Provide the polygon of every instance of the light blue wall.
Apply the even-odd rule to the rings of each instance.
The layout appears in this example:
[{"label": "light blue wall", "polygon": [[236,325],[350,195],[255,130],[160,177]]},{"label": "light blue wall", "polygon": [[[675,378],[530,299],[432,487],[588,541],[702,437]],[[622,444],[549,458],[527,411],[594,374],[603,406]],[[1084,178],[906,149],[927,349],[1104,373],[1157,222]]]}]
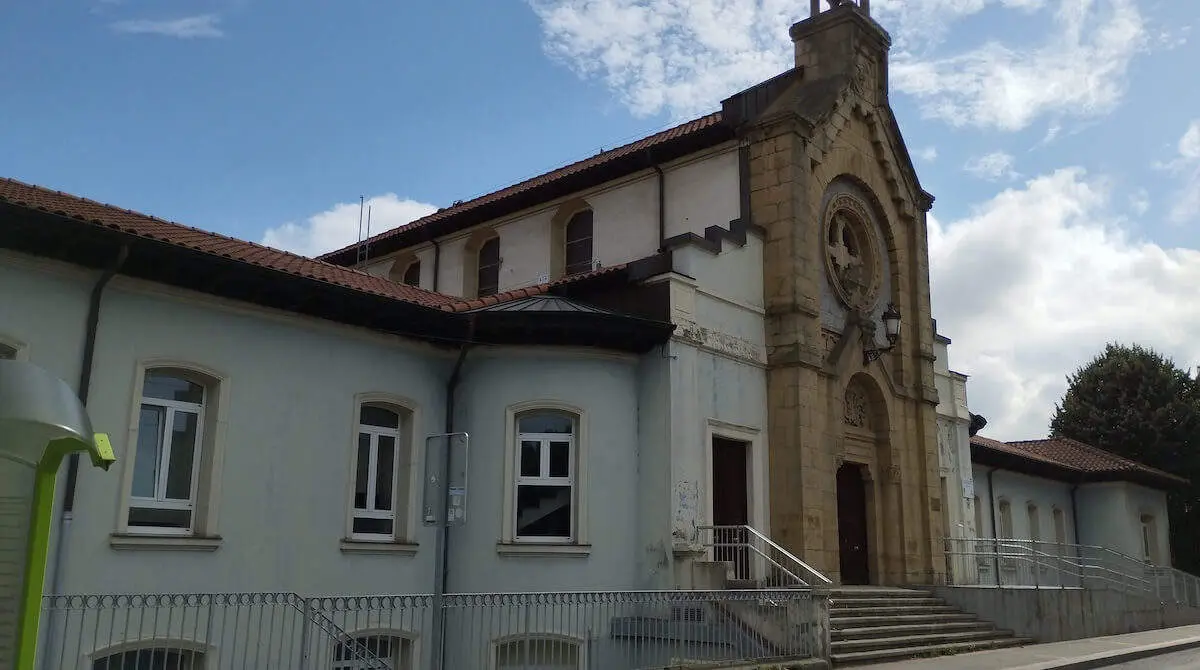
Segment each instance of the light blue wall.
[{"label": "light blue wall", "polygon": [[1011,504],[1012,512],[1014,539],[1030,539],[1030,527],[1027,511],[1027,503],[1032,502],[1038,506],[1040,539],[1044,542],[1055,541],[1052,511],[1056,506],[1064,512],[1066,542],[1074,543],[1070,485],[1066,483],[1001,469],[994,472],[992,476],[994,495],[989,509],[988,471],[992,468],[974,464],[973,469],[976,496],[980,499],[983,527],[978,536],[988,538],[995,537],[994,518],[998,523],[1000,500],[1007,498]]},{"label": "light blue wall", "polygon": [[[472,351],[465,364],[458,398],[457,429],[471,433],[470,485],[466,525],[452,529],[449,590],[461,592],[631,589],[637,585],[638,473],[638,403],[637,360],[633,357],[587,353],[565,354],[548,349],[535,353]],[[549,399],[578,407],[586,412],[585,425],[587,485],[579,512],[587,515],[590,555],[548,556],[500,556],[497,544],[503,536],[504,468],[507,408],[513,404]]]}]

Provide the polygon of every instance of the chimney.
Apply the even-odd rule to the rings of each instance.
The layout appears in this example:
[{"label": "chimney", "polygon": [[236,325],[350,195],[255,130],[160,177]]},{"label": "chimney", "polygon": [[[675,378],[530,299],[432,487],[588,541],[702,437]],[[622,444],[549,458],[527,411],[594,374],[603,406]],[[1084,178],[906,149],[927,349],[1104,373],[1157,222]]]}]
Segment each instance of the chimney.
[{"label": "chimney", "polygon": [[[886,92],[886,58],[891,42],[889,34],[870,17],[870,0],[810,0],[810,17],[793,25],[789,32],[795,46],[795,65],[804,70],[804,79],[809,80],[838,76],[861,76],[864,58],[876,66],[875,70],[883,77],[880,83]],[[822,2],[829,6],[822,11]]]}]

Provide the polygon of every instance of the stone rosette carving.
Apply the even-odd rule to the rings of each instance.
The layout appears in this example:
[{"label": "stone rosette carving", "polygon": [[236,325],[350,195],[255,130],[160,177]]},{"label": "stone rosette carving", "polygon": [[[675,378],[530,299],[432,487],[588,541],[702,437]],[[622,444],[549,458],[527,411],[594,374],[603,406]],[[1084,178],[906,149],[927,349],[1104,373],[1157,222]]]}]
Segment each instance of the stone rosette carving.
[{"label": "stone rosette carving", "polygon": [[844,193],[836,195],[828,204],[825,211],[823,231],[826,271],[835,294],[841,303],[852,310],[870,312],[877,306],[883,279],[883,274],[879,248],[879,241],[867,206],[854,196]]}]

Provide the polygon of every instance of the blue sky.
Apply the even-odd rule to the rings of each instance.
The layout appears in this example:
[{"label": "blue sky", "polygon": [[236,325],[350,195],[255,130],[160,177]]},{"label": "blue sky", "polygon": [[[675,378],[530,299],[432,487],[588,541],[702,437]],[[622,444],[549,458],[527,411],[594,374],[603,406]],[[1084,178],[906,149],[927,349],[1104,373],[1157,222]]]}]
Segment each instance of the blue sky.
[{"label": "blue sky", "polygon": [[[231,235],[312,253],[354,240],[358,195],[373,199],[377,230],[623,143],[716,108],[721,98],[785,69],[791,57],[786,28],[808,10],[805,0],[445,0],[440,2],[201,0],[66,0],[56,3],[7,3],[0,20],[0,106],[8,131],[0,134],[0,173]],[[1112,339],[1135,340],[1165,350],[1186,365],[1200,364],[1200,132],[1200,45],[1194,32],[1200,3],[1126,0],[873,0],[874,13],[892,33],[892,101],[925,188],[938,197],[929,229],[934,306],[942,331],[954,339],[951,365],[971,374],[972,407],[990,418],[995,438],[1037,437],[1062,390],[1064,376]]]}]

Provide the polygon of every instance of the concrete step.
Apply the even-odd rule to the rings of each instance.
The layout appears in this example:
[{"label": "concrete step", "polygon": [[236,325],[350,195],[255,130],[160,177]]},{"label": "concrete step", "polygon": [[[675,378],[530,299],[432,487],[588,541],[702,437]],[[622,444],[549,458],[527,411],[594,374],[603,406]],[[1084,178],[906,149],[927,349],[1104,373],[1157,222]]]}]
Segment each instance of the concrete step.
[{"label": "concrete step", "polygon": [[829,604],[832,609],[847,608],[888,608],[888,606],[900,606],[929,605],[944,605],[947,601],[940,598],[855,598],[846,600],[839,598],[834,598]]},{"label": "concrete step", "polygon": [[969,621],[937,622],[910,624],[891,624],[872,626],[844,627],[832,626],[831,637],[833,641],[869,638],[884,638],[911,635],[921,635],[945,633],[981,631],[995,631],[994,625],[987,622],[977,620]]},{"label": "concrete step", "polygon": [[877,616],[873,615],[831,616],[831,626],[833,630],[894,624],[933,624],[959,622],[978,621],[977,616],[967,613],[936,613],[932,614],[884,615]]},{"label": "concrete step", "polygon": [[904,635],[895,637],[877,637],[862,639],[842,640],[831,642],[831,650],[833,654],[842,653],[930,646],[1012,638],[1011,631],[981,630],[961,632],[937,632],[930,634]]},{"label": "concrete step", "polygon": [[1032,642],[1029,638],[1006,637],[995,639],[930,645],[914,647],[906,647],[831,654],[831,662],[840,667],[933,656],[949,655],[977,651],[1023,646]]},{"label": "concrete step", "polygon": [[946,605],[891,606],[876,606],[856,607],[844,606],[830,607],[831,617],[869,616],[876,616],[891,615],[896,616],[905,615],[955,614],[961,611],[952,606]]}]

